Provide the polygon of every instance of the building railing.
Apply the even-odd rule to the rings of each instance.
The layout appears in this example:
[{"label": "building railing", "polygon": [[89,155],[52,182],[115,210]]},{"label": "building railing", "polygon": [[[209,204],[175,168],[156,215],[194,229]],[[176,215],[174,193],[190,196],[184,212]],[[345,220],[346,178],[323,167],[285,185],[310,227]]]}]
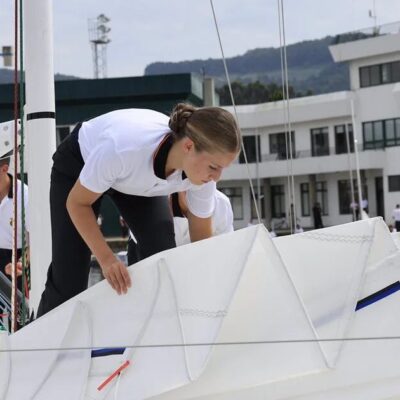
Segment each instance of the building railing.
[{"label": "building railing", "polygon": [[[329,147],[329,153],[325,154],[321,154],[313,155],[311,149],[294,151],[293,155],[293,159],[312,158],[323,157],[325,156],[344,155],[348,154],[345,152],[337,153],[336,147]],[[286,153],[270,153],[268,154],[261,154],[260,162],[281,161],[286,161]],[[363,143],[357,145],[358,150],[359,152],[370,151],[384,151],[384,148],[366,149],[363,148]],[[249,157],[249,153],[248,155],[249,163],[255,163],[257,162],[253,157]],[[351,154],[355,154],[352,151]]]},{"label": "building railing", "polygon": [[386,35],[400,33],[400,22],[393,22],[395,23],[390,23],[368,28],[363,29],[340,34],[335,36],[332,42],[333,45],[349,42],[367,39],[373,37]]}]

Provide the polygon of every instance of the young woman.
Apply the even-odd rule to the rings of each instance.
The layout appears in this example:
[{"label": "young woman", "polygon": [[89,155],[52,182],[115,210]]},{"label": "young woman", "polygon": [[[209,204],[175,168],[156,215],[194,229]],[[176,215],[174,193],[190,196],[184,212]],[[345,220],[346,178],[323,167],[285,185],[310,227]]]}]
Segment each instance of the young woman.
[{"label": "young woman", "polygon": [[131,285],[130,277],[123,263],[117,259],[106,242],[96,222],[103,194],[109,195],[136,238],[142,258],[175,246],[173,223],[167,195],[176,192],[186,191],[190,235],[193,241],[212,236],[211,217],[214,207],[215,182],[220,178],[222,172],[236,157],[240,148],[240,135],[236,122],[230,113],[218,107],[195,108],[182,102],[176,106],[169,118],[163,114],[151,110],[131,109],[114,111],[78,125],[71,134],[59,147],[53,157],[50,195],[52,230],[52,261],[38,311],[39,317],[87,288],[90,256],[91,251],[96,257],[105,277],[118,294],[125,293]]}]

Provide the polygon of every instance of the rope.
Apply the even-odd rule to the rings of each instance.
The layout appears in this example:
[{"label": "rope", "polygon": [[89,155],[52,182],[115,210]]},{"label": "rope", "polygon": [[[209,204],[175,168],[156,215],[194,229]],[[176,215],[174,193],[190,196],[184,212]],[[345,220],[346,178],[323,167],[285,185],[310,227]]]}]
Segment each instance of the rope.
[{"label": "rope", "polygon": [[291,137],[292,137],[290,111],[290,102],[288,76],[287,57],[285,33],[285,21],[283,4],[283,0],[278,0],[279,37],[280,41],[281,66],[282,86],[282,96],[284,104],[284,117],[285,137],[286,151],[287,173],[288,198],[289,221],[291,234],[293,232],[297,221],[296,208],[295,190],[293,168],[293,149]]},{"label": "rope", "polygon": [[[210,0],[210,3],[212,11],[215,26],[220,48],[224,67],[225,74],[233,107],[236,120],[239,125],[239,121],[238,117],[232,89],[231,83],[228,71],[226,60],[224,53],[222,42],[219,30],[215,11],[213,3],[213,0]],[[244,144],[242,135],[240,135],[241,144],[241,148],[244,158],[246,166],[250,187],[253,202],[254,202],[258,223],[261,224],[261,219],[258,207],[254,190],[254,186],[252,180],[248,162],[248,160]],[[257,194],[260,196],[260,193]],[[258,151],[258,149],[255,150]]]},{"label": "rope", "polygon": [[8,349],[0,349],[0,353],[14,353],[29,352],[52,351],[72,351],[87,350],[114,349],[118,349],[122,347],[132,349],[170,348],[194,347],[211,346],[232,346],[255,345],[297,344],[305,344],[333,342],[354,342],[381,341],[400,340],[400,336],[377,336],[373,337],[360,337],[338,338],[312,339],[299,339],[277,340],[244,341],[220,342],[185,343],[187,344],[178,343],[162,344],[134,345],[114,345],[110,346],[108,345],[89,347],[91,346],[73,347],[30,348]]},{"label": "rope", "polygon": [[22,291],[21,314],[21,326],[24,326],[27,319],[26,300],[26,295],[25,291],[27,276],[26,244],[25,203],[25,190],[24,192],[25,178],[24,153],[24,106],[25,102],[24,89],[24,68],[23,59],[24,55],[23,30],[23,0],[20,0],[20,44],[20,87],[20,110],[21,132],[20,159],[20,166],[21,196],[21,236],[22,241],[21,245],[22,251]]},{"label": "rope", "polygon": [[11,304],[11,332],[14,333],[17,329],[18,310],[17,297],[17,239],[18,229],[17,216],[18,218],[17,209],[17,179],[18,157],[18,125],[17,127],[18,119],[18,0],[15,0],[14,15],[14,38],[15,54],[14,77],[14,161],[13,198],[14,213],[13,214],[13,222],[12,226],[13,230],[12,266],[12,281]]},{"label": "rope", "polygon": [[[287,210],[290,210],[290,203],[291,195],[290,174],[289,153],[287,133],[288,131],[287,120],[287,114],[286,116],[287,111],[286,107],[283,107],[284,121],[285,144],[286,158],[287,182],[288,191]],[[278,17],[279,35],[280,49],[281,71],[282,98],[284,101],[286,92],[284,88],[285,88],[284,69],[282,37],[281,16],[281,11],[280,4],[279,0],[278,1]],[[292,225],[289,219],[290,232],[293,233],[292,229]]]}]

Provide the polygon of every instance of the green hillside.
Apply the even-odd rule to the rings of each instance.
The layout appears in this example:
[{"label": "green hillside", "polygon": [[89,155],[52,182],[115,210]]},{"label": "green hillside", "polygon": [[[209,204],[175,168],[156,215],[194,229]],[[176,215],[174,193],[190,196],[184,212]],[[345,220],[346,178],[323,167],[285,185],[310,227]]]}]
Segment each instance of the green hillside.
[{"label": "green hillside", "polygon": [[[333,62],[328,46],[333,43],[334,37],[330,36],[321,39],[301,42],[287,46],[287,56],[289,83],[295,91],[304,93],[311,92],[316,94],[349,89],[348,67],[343,64],[337,64]],[[281,61],[279,48],[260,48],[247,51],[244,55],[232,57],[227,59],[228,70],[232,81],[236,80],[246,84],[257,80],[265,84],[275,83],[281,86]],[[177,62],[155,62],[148,65],[145,70],[145,75],[164,74],[183,72],[193,72],[215,77],[217,86],[220,87],[226,84],[222,59],[208,59]]]}]

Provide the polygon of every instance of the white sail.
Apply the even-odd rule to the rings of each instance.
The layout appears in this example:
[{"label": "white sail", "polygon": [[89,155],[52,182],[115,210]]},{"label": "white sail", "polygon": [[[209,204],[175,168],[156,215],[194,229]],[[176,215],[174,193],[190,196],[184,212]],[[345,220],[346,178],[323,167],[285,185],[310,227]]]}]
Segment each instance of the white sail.
[{"label": "white sail", "polygon": [[[52,398],[65,399],[205,399],[209,400],[264,399],[384,399],[395,394],[399,372],[396,367],[400,353],[400,341],[371,340],[345,341],[350,338],[392,336],[400,335],[400,321],[396,319],[400,290],[355,311],[361,300],[399,280],[400,253],[380,218],[283,238],[272,241],[264,227],[256,226],[157,254],[129,268],[134,287],[124,296],[119,296],[103,281],[2,341],[2,348],[12,350],[37,349],[37,351],[0,352],[0,363],[7,378],[0,381],[0,391],[9,400],[25,398],[46,399]],[[127,366],[122,372],[100,389],[97,389],[122,366]],[[337,338],[336,342],[317,342],[319,338]],[[92,353],[91,348],[103,348]]]},{"label": "white sail", "polygon": [[[384,338],[400,336],[400,321],[397,315],[400,291],[395,291],[386,297],[377,296],[377,301],[355,312],[357,302],[400,281],[400,255],[384,223],[379,217],[368,221],[363,221],[273,240],[284,260],[314,325],[320,339],[339,338],[357,339],[368,338],[382,338],[378,340],[361,340],[322,342],[322,347],[332,366],[327,372],[311,376],[298,377],[285,381],[265,384],[208,396],[195,396],[190,398],[201,400],[282,399],[323,400],[387,399],[400,393],[400,373],[396,367],[400,353],[400,340]],[[355,287],[356,296],[346,289]],[[169,398],[174,398],[175,393],[171,393]],[[161,396],[157,399],[163,399],[168,397]],[[363,276],[358,276],[361,269]]]}]

